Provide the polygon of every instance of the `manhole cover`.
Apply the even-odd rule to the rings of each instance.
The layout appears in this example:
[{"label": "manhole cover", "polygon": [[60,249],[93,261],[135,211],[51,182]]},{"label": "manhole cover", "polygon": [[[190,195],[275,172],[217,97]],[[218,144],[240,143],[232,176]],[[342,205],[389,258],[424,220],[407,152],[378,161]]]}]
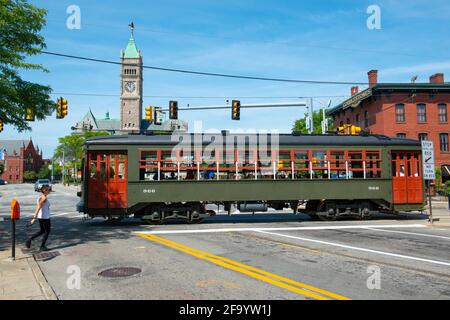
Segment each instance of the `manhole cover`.
[{"label": "manhole cover", "polygon": [[133,267],[115,267],[117,268],[112,268],[101,271],[98,275],[102,277],[114,278],[127,277],[135,275],[141,272],[141,269]]},{"label": "manhole cover", "polygon": [[59,251],[53,251],[49,252],[45,252],[34,254],[35,260],[40,261],[45,260],[49,260],[55,257],[60,255]]}]

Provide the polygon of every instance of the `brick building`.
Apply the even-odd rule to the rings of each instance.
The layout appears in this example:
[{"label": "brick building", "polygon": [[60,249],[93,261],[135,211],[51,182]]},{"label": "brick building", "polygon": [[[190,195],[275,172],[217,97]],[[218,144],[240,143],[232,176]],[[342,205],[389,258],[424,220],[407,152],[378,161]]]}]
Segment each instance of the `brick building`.
[{"label": "brick building", "polygon": [[450,100],[450,83],[444,83],[444,74],[440,73],[431,76],[429,83],[378,83],[378,70],[370,70],[368,74],[369,87],[361,92],[357,86],[351,88],[351,97],[333,108],[327,111],[327,115],[332,116],[335,128],[344,124],[353,124],[372,134],[379,134],[419,140],[430,140],[434,142],[435,150],[435,164],[442,169],[443,180],[450,179],[450,148],[449,144],[450,128],[449,116]]},{"label": "brick building", "polygon": [[30,137],[30,140],[0,140],[0,161],[4,167],[4,172],[0,175],[0,179],[7,181],[10,183],[23,183],[23,176],[25,171],[31,171],[38,172],[42,166],[48,163],[48,160],[44,160],[42,157],[42,150],[39,150],[39,147],[35,147]]}]

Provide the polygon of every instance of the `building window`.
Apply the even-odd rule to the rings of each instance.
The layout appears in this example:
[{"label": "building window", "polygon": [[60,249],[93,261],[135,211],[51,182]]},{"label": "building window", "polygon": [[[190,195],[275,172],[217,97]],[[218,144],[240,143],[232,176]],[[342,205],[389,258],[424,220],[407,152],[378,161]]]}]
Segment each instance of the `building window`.
[{"label": "building window", "polygon": [[367,128],[369,125],[369,115],[368,111],[365,111],[364,114],[364,126]]},{"label": "building window", "polygon": [[342,127],[344,123],[342,122],[344,121],[340,121],[340,126]]},{"label": "building window", "polygon": [[440,151],[445,152],[449,152],[449,134],[447,133],[441,133],[440,136]]},{"label": "building window", "polygon": [[396,122],[405,122],[405,108],[404,104],[398,104],[395,106]]},{"label": "building window", "polygon": [[356,122],[356,125],[359,125],[360,123],[360,114],[356,114],[355,118]]},{"label": "building window", "polygon": [[350,124],[350,118],[347,118],[346,120],[346,124]]},{"label": "building window", "polygon": [[417,104],[417,121],[422,123],[427,121],[426,109],[426,105],[424,104]]},{"label": "building window", "polygon": [[438,105],[438,114],[439,122],[442,123],[446,123],[448,120],[447,109],[447,105],[443,103],[442,103]]},{"label": "building window", "polygon": [[418,137],[419,139],[419,141],[428,140],[428,134],[426,133],[419,133]]},{"label": "building window", "polygon": [[406,134],[404,133],[397,133],[396,136],[398,138],[405,139],[406,138]]}]

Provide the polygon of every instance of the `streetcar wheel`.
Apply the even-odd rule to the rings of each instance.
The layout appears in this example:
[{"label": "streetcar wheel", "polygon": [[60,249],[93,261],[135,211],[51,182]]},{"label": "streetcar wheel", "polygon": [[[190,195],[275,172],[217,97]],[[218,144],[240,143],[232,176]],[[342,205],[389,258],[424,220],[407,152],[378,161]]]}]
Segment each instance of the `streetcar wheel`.
[{"label": "streetcar wheel", "polygon": [[188,224],[197,224],[202,222],[203,220],[200,216],[198,212],[199,211],[194,211],[189,214]]},{"label": "streetcar wheel", "polygon": [[331,215],[325,212],[326,213],[319,213],[318,216],[320,220],[325,221],[336,221],[337,217],[335,214]]}]

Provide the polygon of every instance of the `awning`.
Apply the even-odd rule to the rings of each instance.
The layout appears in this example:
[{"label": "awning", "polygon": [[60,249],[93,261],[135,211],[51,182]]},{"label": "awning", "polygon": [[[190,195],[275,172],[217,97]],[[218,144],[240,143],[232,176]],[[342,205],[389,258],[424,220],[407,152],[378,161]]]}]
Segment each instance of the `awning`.
[{"label": "awning", "polygon": [[443,182],[444,182],[448,180],[450,180],[450,165],[443,165],[441,168],[442,183]]}]

